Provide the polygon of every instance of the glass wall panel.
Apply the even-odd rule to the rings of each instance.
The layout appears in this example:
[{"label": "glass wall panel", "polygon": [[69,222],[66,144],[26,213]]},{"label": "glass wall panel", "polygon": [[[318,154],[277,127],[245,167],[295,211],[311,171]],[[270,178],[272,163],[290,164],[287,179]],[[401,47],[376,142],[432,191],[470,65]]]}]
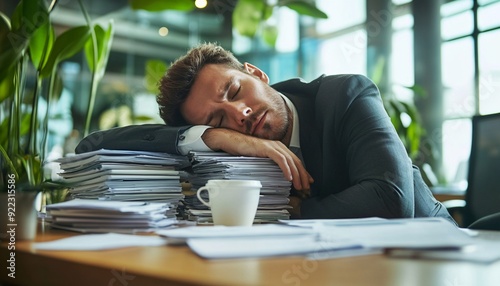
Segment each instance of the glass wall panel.
[{"label": "glass wall panel", "polygon": [[454,1],[450,1],[442,5],[441,6],[441,13],[442,17],[446,17],[472,8],[473,4],[473,0],[458,0]]},{"label": "glass wall panel", "polygon": [[474,74],[473,41],[471,37],[467,37],[459,40],[443,43],[442,48],[442,76],[444,91],[443,105],[445,118],[470,116],[474,114],[474,101]]},{"label": "glass wall panel", "polygon": [[500,1],[498,0],[478,0],[478,4],[480,5],[484,5],[495,2]]},{"label": "glass wall panel", "polygon": [[470,119],[460,119],[456,120],[448,120],[443,123],[442,139],[443,145],[443,170],[447,180],[451,184],[458,184],[459,186],[463,186],[463,181],[466,180],[466,173],[461,169],[468,160],[470,154],[472,135],[472,127]]},{"label": "glass wall panel", "polygon": [[441,29],[442,29],[441,33],[444,40],[449,39],[465,35],[471,34],[473,30],[473,14],[471,10],[452,16],[442,19],[441,24]]},{"label": "glass wall panel", "polygon": [[392,3],[395,5],[400,5],[409,3],[413,0],[392,0]]},{"label": "glass wall panel", "polygon": [[414,85],[414,75],[413,30],[401,30],[393,33],[392,46],[391,75],[393,87],[393,91],[396,97],[401,100],[411,101],[413,98],[413,92],[409,89],[403,87],[409,87]]},{"label": "glass wall panel", "polygon": [[366,20],[366,0],[335,1],[327,0],[317,0],[316,3],[317,7],[326,13],[330,17],[327,19],[318,21],[316,28],[318,33],[321,34],[328,33],[339,30],[362,23]]},{"label": "glass wall panel", "polygon": [[297,50],[299,45],[299,20],[298,14],[294,11],[285,7],[281,7],[278,11],[276,18],[277,24],[279,28],[279,32],[276,44],[276,50],[279,52],[293,52]]},{"label": "glass wall panel", "polygon": [[479,34],[479,73],[480,77],[479,88],[479,108],[480,114],[487,114],[500,112],[500,59],[499,55],[500,47],[500,30],[497,30]]},{"label": "glass wall panel", "polygon": [[478,10],[478,26],[479,30],[484,30],[500,26],[500,2],[499,2],[483,7],[479,7]]},{"label": "glass wall panel", "polygon": [[332,74],[347,73],[366,74],[366,62],[367,58],[366,37],[366,33],[363,29],[358,31],[333,38],[324,41],[320,44],[317,64],[319,73]]}]

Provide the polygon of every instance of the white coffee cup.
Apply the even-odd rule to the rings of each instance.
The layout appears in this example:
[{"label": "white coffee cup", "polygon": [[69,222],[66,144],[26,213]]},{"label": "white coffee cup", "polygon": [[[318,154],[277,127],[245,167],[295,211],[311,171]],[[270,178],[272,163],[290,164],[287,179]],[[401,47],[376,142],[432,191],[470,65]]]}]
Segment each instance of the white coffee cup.
[{"label": "white coffee cup", "polygon": [[[252,226],[256,213],[259,201],[261,185],[260,181],[256,180],[209,180],[204,187],[197,189],[197,196],[200,201],[211,209],[214,225],[237,226]],[[209,196],[209,202],[205,201],[201,196],[201,192],[207,189]]]}]

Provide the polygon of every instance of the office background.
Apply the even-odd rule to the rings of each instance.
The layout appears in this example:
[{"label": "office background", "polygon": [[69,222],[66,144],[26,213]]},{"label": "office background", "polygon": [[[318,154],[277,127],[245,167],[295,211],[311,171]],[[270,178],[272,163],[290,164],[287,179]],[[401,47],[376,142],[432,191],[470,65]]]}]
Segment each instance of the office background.
[{"label": "office background", "polygon": [[[118,126],[156,122],[160,123],[154,94],[149,91],[153,83],[144,77],[148,74],[146,63],[152,60],[160,60],[168,64],[199,42],[217,42],[231,50],[243,61],[249,61],[262,68],[270,77],[272,83],[294,77],[311,80],[322,74],[355,73],[367,75],[377,83],[383,96],[415,104],[426,132],[415,160],[425,162],[432,156],[432,172],[428,172],[430,183],[454,185],[464,189],[471,139],[471,116],[500,112],[500,7],[499,0],[350,0],[316,0],[315,5],[328,15],[328,19],[317,19],[299,14],[285,7],[276,10],[268,22],[278,27],[278,38],[275,47],[268,46],[259,35],[252,39],[241,36],[232,28],[232,11],[237,0],[208,0],[206,7],[187,12],[173,11],[150,12],[132,9],[126,0],[82,0],[94,21],[105,23],[110,19],[114,20],[115,33],[105,76],[99,87],[92,129],[105,129]],[[54,109],[55,124],[51,136],[62,140],[52,140],[66,154],[82,136],[90,76],[83,54],[79,53],[61,65],[60,70],[66,92]],[[60,0],[51,15],[57,33],[85,23],[77,1]],[[9,16],[12,12],[18,1],[1,1],[0,10]],[[401,122],[408,124],[409,116],[402,113]]]}]

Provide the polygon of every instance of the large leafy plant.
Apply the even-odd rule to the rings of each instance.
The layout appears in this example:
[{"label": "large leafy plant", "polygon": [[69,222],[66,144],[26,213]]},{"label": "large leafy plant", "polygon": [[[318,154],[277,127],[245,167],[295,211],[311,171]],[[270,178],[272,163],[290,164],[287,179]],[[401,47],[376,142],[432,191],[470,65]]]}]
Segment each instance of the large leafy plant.
[{"label": "large leafy plant", "polygon": [[[409,156],[412,160],[414,164],[420,168],[423,177],[427,184],[432,185],[434,179],[429,178],[436,178],[440,181],[444,180],[434,163],[436,159],[435,149],[430,145],[425,145],[423,139],[426,134],[419,112],[413,100],[402,100],[396,97],[395,94],[388,90],[381,90],[381,95],[383,102],[385,108],[395,129],[404,145]],[[385,58],[380,57],[377,62],[370,77],[380,88],[382,80],[384,76],[384,68],[386,64]],[[426,92],[420,85],[403,86],[412,91],[415,97],[419,97],[427,96]]]},{"label": "large leafy plant", "polygon": [[[267,44],[274,47],[279,33],[278,27],[274,24],[267,21],[273,14],[277,7],[287,7],[302,15],[325,19],[328,16],[314,5],[314,1],[306,0],[279,0],[275,1],[259,0],[238,0],[236,1],[214,1],[215,9],[221,11],[232,10],[232,18],[233,26],[238,33],[243,36],[252,37],[260,35]],[[165,10],[174,10],[189,11],[195,9],[195,1],[191,0],[163,1],[165,0],[130,0],[130,4],[133,9],[139,9],[153,12]]]},{"label": "large leafy plant", "polygon": [[[79,52],[85,50],[90,70],[92,74],[91,89],[89,99],[88,118],[92,112],[97,82],[102,78],[107,61],[113,30],[111,22],[106,31],[98,25],[92,24],[83,6],[80,2],[83,14],[87,20],[87,25],[71,28],[56,36],[50,20],[50,14],[58,2],[54,0],[49,8],[43,0],[21,0],[15,10],[11,18],[0,12],[0,88],[0,125],[1,129],[0,142],[0,181],[1,191],[6,191],[8,178],[14,174],[16,178],[16,190],[41,190],[45,182],[43,172],[43,166],[46,155],[46,144],[47,140],[50,105],[58,96],[57,87],[57,73],[59,64]],[[27,75],[34,70],[35,84],[33,95],[29,94],[26,87]],[[47,102],[46,114],[39,115],[39,100],[43,97]],[[49,86],[44,90],[43,85]],[[37,138],[40,133],[42,138]]]}]

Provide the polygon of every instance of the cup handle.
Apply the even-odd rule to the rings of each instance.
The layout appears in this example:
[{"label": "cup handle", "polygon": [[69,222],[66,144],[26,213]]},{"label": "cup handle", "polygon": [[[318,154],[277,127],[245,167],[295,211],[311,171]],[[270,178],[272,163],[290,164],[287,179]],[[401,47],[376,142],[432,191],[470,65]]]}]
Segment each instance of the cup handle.
[{"label": "cup handle", "polygon": [[201,191],[206,190],[208,191],[208,189],[205,185],[204,187],[202,187],[198,189],[196,195],[197,193],[197,197],[205,206],[210,207],[209,203],[204,200],[203,199],[200,194],[201,194]]}]

